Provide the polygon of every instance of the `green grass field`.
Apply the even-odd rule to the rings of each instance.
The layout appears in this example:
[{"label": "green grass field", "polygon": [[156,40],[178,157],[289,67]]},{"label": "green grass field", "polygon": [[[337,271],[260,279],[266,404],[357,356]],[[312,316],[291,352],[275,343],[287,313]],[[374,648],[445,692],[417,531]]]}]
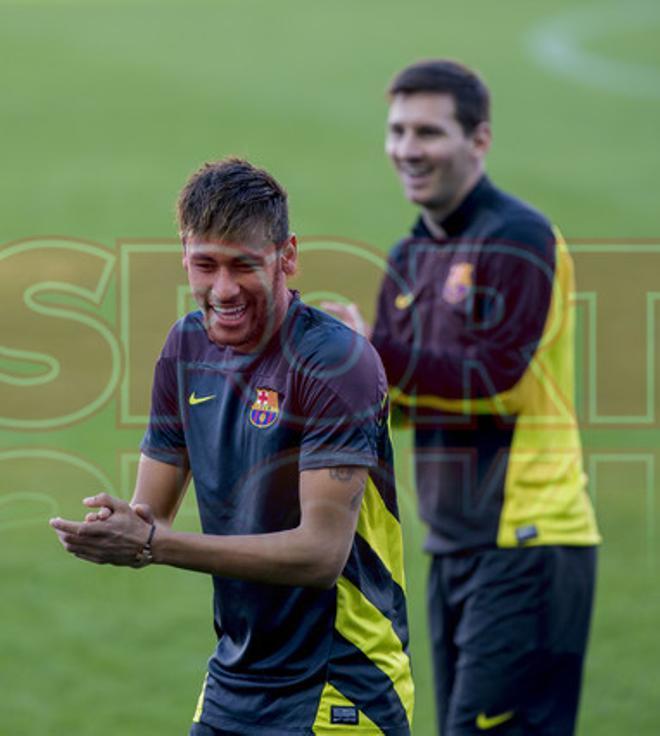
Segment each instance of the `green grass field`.
[{"label": "green grass field", "polygon": [[[158,736],[186,734],[213,642],[209,579],[171,569],[126,570],[91,567],[65,555],[46,523],[50,515],[80,516],[80,498],[102,488],[129,497],[153,360],[167,326],[187,303],[174,240],[173,201],[186,176],[204,160],[238,153],[272,170],[289,189],[294,229],[303,238],[302,290],[316,299],[321,290],[357,299],[368,306],[376,287],[379,267],[366,254],[383,253],[407,228],[413,216],[383,155],[384,89],[393,72],[411,60],[431,56],[457,57],[482,71],[493,91],[495,144],[488,166],[495,181],[535,203],[558,223],[575,249],[579,289],[597,296],[579,301],[579,407],[591,486],[603,534],[597,602],[580,722],[582,736],[655,736],[660,728],[657,645],[660,503],[656,502],[660,439],[655,297],[660,277],[658,178],[660,167],[660,9],[655,2],[448,2],[379,0],[269,3],[259,0],[122,0],[0,0],[0,295],[0,537],[1,543],[0,736]],[[415,736],[434,734],[424,596],[426,568],[411,476],[409,436],[396,435],[417,695]],[[194,504],[186,500],[178,525],[196,529]]]}]

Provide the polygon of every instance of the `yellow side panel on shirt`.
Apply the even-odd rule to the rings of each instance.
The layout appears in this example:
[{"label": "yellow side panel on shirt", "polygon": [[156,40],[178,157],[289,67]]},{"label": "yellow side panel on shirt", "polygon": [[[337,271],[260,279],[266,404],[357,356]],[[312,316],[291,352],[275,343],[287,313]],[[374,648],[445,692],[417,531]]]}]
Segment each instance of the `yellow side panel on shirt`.
[{"label": "yellow side panel on shirt", "polygon": [[357,532],[369,545],[378,556],[390,573],[394,581],[405,591],[405,578],[403,564],[403,550],[401,526],[398,520],[390,513],[372,479],[368,478],[366,485],[357,527]]},{"label": "yellow side panel on shirt", "polygon": [[[356,707],[354,704],[329,683],[326,684],[322,692],[316,717],[312,729],[315,736],[329,736],[352,730],[350,726],[343,724],[331,724],[331,707],[338,706]],[[358,724],[355,728],[363,736],[382,735],[383,731],[366,716],[363,712],[358,710]]]},{"label": "yellow side panel on shirt", "polygon": [[409,657],[402,647],[401,641],[393,629],[391,621],[378,610],[352,583],[342,576],[337,583],[337,608],[338,612],[335,627],[339,633],[361,651],[377,667],[389,678],[406,712],[409,724],[411,723],[414,700],[414,690]]},{"label": "yellow side panel on shirt", "polygon": [[[529,379],[532,371],[528,370],[514,390],[520,391],[522,413],[518,416],[509,458],[497,542],[502,548],[519,546],[515,530],[534,525],[537,535],[528,545],[551,544],[584,545],[598,544],[600,540],[594,515],[586,490],[587,479],[583,471],[581,443],[573,407],[574,383],[574,282],[572,261],[561,235],[555,230],[557,242],[555,281],[552,300],[541,343],[533,364],[540,365],[546,379],[539,387]],[[557,416],[554,409],[560,403],[567,407],[565,416]]]},{"label": "yellow side panel on shirt", "polygon": [[439,396],[408,396],[395,390],[391,400],[405,406],[417,406],[463,414],[516,415],[516,425],[509,456],[497,542],[500,547],[519,547],[516,529],[534,525],[537,535],[526,544],[533,545],[549,544],[590,545],[601,542],[592,508],[586,490],[586,477],[583,472],[581,446],[574,404],[574,281],[572,260],[560,232],[555,228],[556,262],[551,301],[542,336],[530,364],[518,383],[508,390],[493,396],[479,399],[445,399]]}]

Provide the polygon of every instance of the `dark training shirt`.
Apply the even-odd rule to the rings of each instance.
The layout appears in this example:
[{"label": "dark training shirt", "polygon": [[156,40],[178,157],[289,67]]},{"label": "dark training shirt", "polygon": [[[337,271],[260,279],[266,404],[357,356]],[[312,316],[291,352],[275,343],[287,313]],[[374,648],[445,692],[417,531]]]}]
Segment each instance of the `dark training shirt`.
[{"label": "dark training shirt", "polygon": [[441,225],[447,238],[434,239],[420,217],[410,237],[400,242],[391,252],[381,290],[373,341],[384,363],[394,400],[415,427],[417,485],[421,515],[429,526],[426,550],[439,554],[496,546],[512,547],[530,544],[593,544],[600,541],[585,488],[578,429],[573,406],[573,265],[564,243],[545,218],[523,202],[496,189],[485,176]]},{"label": "dark training shirt", "polygon": [[268,734],[335,732],[342,723],[352,733],[376,724],[388,735],[408,734],[412,700],[401,537],[388,428],[387,384],[379,358],[369,343],[334,319],[302,303],[295,294],[281,329],[259,353],[241,354],[209,341],[200,311],[186,316],[172,328],[155,369],[151,418],[141,449],[148,457],[175,465],[189,458],[204,533],[218,535],[262,534],[295,528],[300,522],[299,473],[304,470],[346,465],[368,467],[369,477],[349,560],[337,584],[330,590],[250,582],[214,576],[214,623],[218,638],[195,719],[214,727]]}]

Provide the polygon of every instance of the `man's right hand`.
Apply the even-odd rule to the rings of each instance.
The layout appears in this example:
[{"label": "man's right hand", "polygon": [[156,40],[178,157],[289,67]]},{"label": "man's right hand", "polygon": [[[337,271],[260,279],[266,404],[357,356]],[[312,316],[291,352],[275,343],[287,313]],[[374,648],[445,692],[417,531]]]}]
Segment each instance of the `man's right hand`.
[{"label": "man's right hand", "polygon": [[372,328],[366,323],[359,310],[356,304],[352,303],[347,304],[343,303],[328,301],[321,302],[321,307],[342,321],[349,327],[361,335],[369,339],[371,338]]}]

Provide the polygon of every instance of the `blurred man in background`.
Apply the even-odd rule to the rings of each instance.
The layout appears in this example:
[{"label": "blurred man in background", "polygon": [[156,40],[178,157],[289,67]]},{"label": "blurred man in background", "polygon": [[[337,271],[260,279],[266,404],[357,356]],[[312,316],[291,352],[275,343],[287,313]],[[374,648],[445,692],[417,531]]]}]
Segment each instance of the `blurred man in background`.
[{"label": "blurred man in background", "polygon": [[544,216],[526,204],[496,188],[485,174],[485,158],[491,144],[489,93],[481,78],[462,65],[445,59],[416,63],[397,74],[390,87],[386,151],[402,182],[405,197],[421,210],[410,234],[392,249],[381,289],[375,326],[370,331],[355,306],[325,305],[355,329],[371,337],[384,362],[394,403],[404,412],[415,433],[416,478],[421,516],[429,528],[425,549],[433,556],[427,590],[439,726],[443,736],[481,733],[570,735],[574,730],[594,591],[595,549],[599,537],[585,486],[579,436],[573,406],[574,363],[571,259],[559,235]]},{"label": "blurred man in background", "polygon": [[[387,382],[378,355],[368,342],[327,315],[304,304],[286,281],[297,269],[296,237],[289,232],[286,191],[266,172],[236,158],[203,166],[188,182],[179,197],[178,212],[184,262],[192,292],[200,308],[178,321],[170,332],[155,369],[150,422],[141,447],[142,453],[132,505],[105,494],[85,499],[87,507],[98,508],[81,523],[59,519],[50,521],[68,552],[91,562],[141,567],[152,562],[211,574],[214,588],[214,626],[218,636],[190,733],[195,736],[385,733],[391,736],[409,736],[413,703],[400,530],[388,432]],[[171,528],[191,474],[194,479],[203,533],[181,533]]]}]

